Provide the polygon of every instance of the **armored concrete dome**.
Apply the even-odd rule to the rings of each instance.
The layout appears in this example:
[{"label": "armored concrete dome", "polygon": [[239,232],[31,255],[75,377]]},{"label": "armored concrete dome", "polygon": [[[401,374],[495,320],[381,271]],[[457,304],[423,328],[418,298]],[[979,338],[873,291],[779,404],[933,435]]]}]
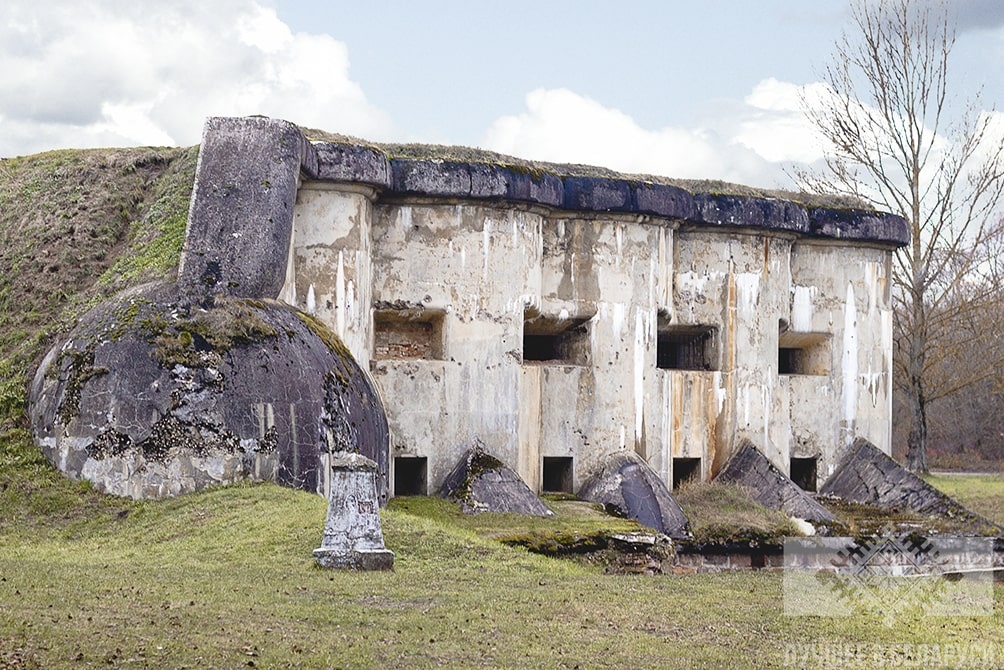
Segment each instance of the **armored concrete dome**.
[{"label": "armored concrete dome", "polygon": [[30,394],[30,416],[35,439],[49,459],[65,474],[90,481],[101,491],[136,498],[168,496],[244,479],[271,480],[287,485],[326,494],[329,453],[358,452],[377,462],[379,495],[385,499],[388,440],[387,424],[379,397],[346,348],[328,328],[305,313],[278,302],[232,297],[187,298],[172,285],[155,285],[124,294],[93,309],[45,359],[35,377]]}]

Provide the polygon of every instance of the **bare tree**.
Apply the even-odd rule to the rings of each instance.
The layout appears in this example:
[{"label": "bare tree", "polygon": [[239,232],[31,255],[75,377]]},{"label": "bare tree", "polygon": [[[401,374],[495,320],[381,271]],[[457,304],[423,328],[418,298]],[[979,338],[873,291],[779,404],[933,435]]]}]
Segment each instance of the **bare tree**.
[{"label": "bare tree", "polygon": [[895,379],[906,397],[911,417],[906,466],[915,471],[927,471],[928,404],[978,380],[961,376],[944,379],[946,351],[938,345],[964,314],[986,299],[986,291],[975,291],[974,275],[982,271],[983,253],[996,226],[994,215],[1004,187],[1004,142],[992,132],[990,115],[980,111],[979,96],[961,107],[949,94],[949,60],[955,41],[954,25],[947,6],[911,0],[856,0],[852,6],[854,29],[837,42],[834,63],[824,71],[830,93],[820,101],[803,101],[808,117],[830,145],[823,171],[795,173],[803,188],[850,195],[902,216],[911,228],[912,242],[897,253],[893,270],[895,311]]}]

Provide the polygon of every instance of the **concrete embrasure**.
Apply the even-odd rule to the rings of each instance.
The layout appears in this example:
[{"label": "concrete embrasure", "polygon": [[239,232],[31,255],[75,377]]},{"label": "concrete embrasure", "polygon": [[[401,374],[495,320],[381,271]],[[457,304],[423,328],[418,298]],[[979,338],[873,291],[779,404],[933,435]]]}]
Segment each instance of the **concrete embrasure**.
[{"label": "concrete embrasure", "polygon": [[666,485],[654,470],[639,456],[633,452],[623,451],[613,453],[607,456],[598,472],[588,479],[578,494],[581,499],[602,504],[619,515],[634,519],[643,525],[665,534],[674,539],[685,539],[690,537],[688,519]]},{"label": "concrete embrasure", "polygon": [[805,520],[815,524],[840,524],[839,520],[777,468],[770,461],[751,441],[745,440],[737,451],[716,477],[714,481],[737,484],[746,488],[755,500],[769,509],[781,511],[790,516]]},{"label": "concrete embrasure", "polygon": [[973,512],[901,466],[865,439],[857,439],[844,456],[836,470],[823,485],[819,494],[835,497],[847,502],[873,506],[891,510],[908,510],[919,514],[939,516],[970,522],[972,531],[978,534],[1001,535],[1004,531],[995,524]]},{"label": "concrete embrasure", "polygon": [[537,497],[520,477],[500,460],[489,454],[480,446],[476,445],[468,450],[451,473],[447,476],[442,489],[441,496],[459,502],[465,513],[495,512],[500,513],[514,513],[545,517],[554,515],[553,511]]},{"label": "concrete embrasure", "polygon": [[385,548],[379,514],[379,501],[376,488],[377,468],[376,463],[357,453],[343,452],[333,455],[331,462],[331,489],[322,545],[312,553],[321,567],[366,570],[388,570],[393,568],[394,553]]}]

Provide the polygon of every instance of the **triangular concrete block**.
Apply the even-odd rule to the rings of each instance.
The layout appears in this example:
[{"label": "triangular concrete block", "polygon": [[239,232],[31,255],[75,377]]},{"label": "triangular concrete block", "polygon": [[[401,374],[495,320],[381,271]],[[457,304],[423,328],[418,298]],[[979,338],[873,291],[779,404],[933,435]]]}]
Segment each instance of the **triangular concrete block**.
[{"label": "triangular concrete block", "polygon": [[825,483],[820,492],[848,502],[895,510],[907,510],[919,514],[940,516],[971,522],[973,533],[998,535],[1004,532],[1000,527],[975,513],[898,464],[891,458],[866,440],[858,438],[853,444],[836,470]]},{"label": "triangular concrete block", "polygon": [[635,453],[625,451],[611,454],[606,457],[599,471],[588,480],[579,492],[579,498],[613,507],[622,515],[636,520],[641,524],[659,531],[675,539],[685,539],[690,537],[688,519],[664,482],[648,464]]},{"label": "triangular concrete block", "polygon": [[491,512],[524,514],[544,517],[555,515],[531,490],[520,477],[500,460],[487,453],[479,444],[467,451],[445,481],[441,493],[442,497],[460,502],[465,513]]},{"label": "triangular concrete block", "polygon": [[715,478],[715,481],[738,484],[746,488],[755,500],[769,509],[781,511],[790,516],[805,520],[815,524],[831,524],[840,522],[831,513],[770,462],[768,458],[749,440],[743,440],[739,448]]}]

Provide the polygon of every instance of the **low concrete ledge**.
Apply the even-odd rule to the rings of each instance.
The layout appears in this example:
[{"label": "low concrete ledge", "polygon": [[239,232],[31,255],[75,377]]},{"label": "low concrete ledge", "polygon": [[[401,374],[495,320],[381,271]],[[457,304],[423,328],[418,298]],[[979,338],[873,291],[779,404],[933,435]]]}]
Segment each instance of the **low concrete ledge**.
[{"label": "low concrete ledge", "polygon": [[716,226],[754,227],[797,233],[803,235],[810,233],[808,212],[798,204],[778,199],[770,199],[723,195],[700,194],[693,196],[696,209],[692,222]]},{"label": "low concrete ledge", "polygon": [[696,201],[693,196],[682,188],[661,184],[643,183],[634,186],[635,205],[637,213],[654,215],[685,220],[694,220],[697,215]]},{"label": "low concrete ledge", "polygon": [[891,214],[862,210],[842,210],[818,208],[810,210],[810,234],[814,236],[863,241],[872,240],[893,242],[900,246],[910,242],[910,233],[905,221],[901,217]]},{"label": "low concrete ledge", "polygon": [[564,188],[561,179],[551,174],[534,174],[530,172],[504,166],[476,163],[396,158],[390,160],[392,195],[408,195],[461,198],[507,200],[556,207],[563,206]]}]

